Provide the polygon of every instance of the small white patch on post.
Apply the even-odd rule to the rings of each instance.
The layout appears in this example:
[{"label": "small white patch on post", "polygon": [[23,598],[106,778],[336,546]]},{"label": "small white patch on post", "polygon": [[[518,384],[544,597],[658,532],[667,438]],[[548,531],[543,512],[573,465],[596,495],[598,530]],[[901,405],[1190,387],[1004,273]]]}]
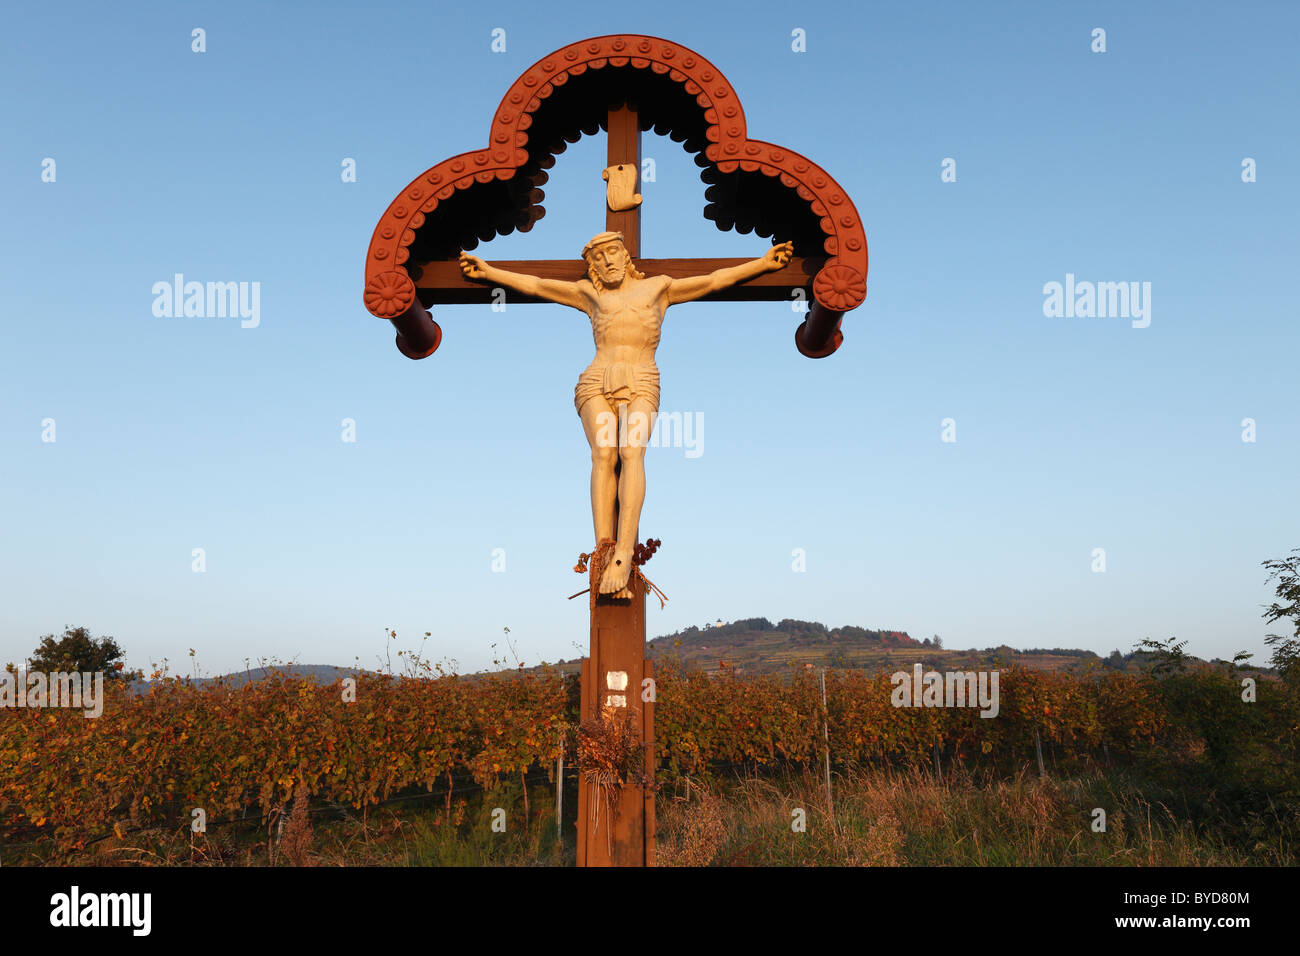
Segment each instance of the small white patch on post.
[{"label": "small white patch on post", "polygon": [[608,671],[606,674],[606,682],[608,690],[619,691],[625,691],[628,685],[628,676],[626,671]]},{"label": "small white patch on post", "polygon": [[627,708],[626,696],[621,694],[615,695],[607,695],[605,703],[606,707],[612,707]]}]

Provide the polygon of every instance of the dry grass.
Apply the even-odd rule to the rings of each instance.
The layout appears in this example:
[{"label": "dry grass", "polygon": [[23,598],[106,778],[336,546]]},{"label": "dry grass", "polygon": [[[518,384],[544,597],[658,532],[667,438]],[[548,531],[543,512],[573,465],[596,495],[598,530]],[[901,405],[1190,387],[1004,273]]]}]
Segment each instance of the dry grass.
[{"label": "dry grass", "polygon": [[711,792],[701,790],[695,798],[672,798],[665,807],[663,801],[656,800],[656,821],[658,833],[671,833],[671,840],[656,839],[656,861],[658,866],[706,866],[716,857],[727,836],[726,811],[720,799]]},{"label": "dry grass", "polygon": [[285,862],[292,866],[310,866],[315,864],[316,858],[312,850],[313,836],[309,808],[310,793],[306,783],[300,783],[295,794],[290,814],[280,840],[279,852],[283,854]]},{"label": "dry grass", "polygon": [[[823,782],[810,776],[769,780],[750,778],[724,783],[689,803],[676,803],[661,815],[658,838],[661,865],[833,865],[837,866],[952,865],[1145,865],[1152,866],[1257,864],[1264,861],[1243,847],[1235,847],[1179,818],[1165,804],[1149,802],[1138,792],[1097,776],[1061,782],[1023,774],[1010,779],[976,779],[960,772],[940,782],[927,772],[879,770],[838,775],[833,782],[834,816],[828,810]],[[1097,806],[1106,811],[1106,831],[1096,833],[1092,826]],[[797,830],[798,811],[802,811],[807,827]]]}]

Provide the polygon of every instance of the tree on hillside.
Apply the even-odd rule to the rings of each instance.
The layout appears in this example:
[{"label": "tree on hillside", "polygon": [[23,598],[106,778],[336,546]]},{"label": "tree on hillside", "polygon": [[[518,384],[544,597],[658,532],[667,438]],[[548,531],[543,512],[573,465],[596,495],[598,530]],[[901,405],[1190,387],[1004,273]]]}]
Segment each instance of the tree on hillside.
[{"label": "tree on hillside", "polygon": [[1183,673],[1188,665],[1188,657],[1182,649],[1189,643],[1185,640],[1177,641],[1175,637],[1170,637],[1166,643],[1147,638],[1135,645],[1135,652],[1146,655],[1149,670],[1154,676],[1159,677]]},{"label": "tree on hillside", "polygon": [[1287,683],[1293,686],[1300,686],[1300,549],[1294,549],[1293,554],[1287,558],[1262,562],[1270,572],[1267,581],[1277,581],[1275,593],[1279,600],[1267,607],[1262,615],[1269,624],[1279,621],[1294,622],[1294,635],[1290,637],[1280,634],[1269,634],[1264,641],[1273,649],[1270,664]]},{"label": "tree on hillside", "polygon": [[90,631],[85,627],[67,628],[61,637],[57,638],[52,634],[44,636],[28,661],[28,670],[47,672],[104,672],[107,678],[118,678],[127,676],[123,670],[124,652],[112,637],[93,638]]},{"label": "tree on hillside", "polygon": [[790,634],[796,634],[812,636],[820,636],[829,633],[825,625],[817,622],[808,622],[789,618],[781,620],[776,626],[769,625],[768,629],[772,629]]}]

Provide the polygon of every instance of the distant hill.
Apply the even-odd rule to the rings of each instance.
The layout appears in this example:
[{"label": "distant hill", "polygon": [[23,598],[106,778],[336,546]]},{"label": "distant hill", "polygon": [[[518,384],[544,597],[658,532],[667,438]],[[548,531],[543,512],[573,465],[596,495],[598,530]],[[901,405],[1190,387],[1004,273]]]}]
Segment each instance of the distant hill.
[{"label": "distant hill", "polygon": [[258,680],[277,672],[309,678],[314,682],[321,685],[328,685],[343,677],[373,673],[368,670],[355,667],[342,667],[331,665],[286,664],[268,667],[258,667],[225,675],[225,679],[235,686],[241,686],[249,682]]},{"label": "distant hill", "polygon": [[[327,686],[342,677],[375,673],[369,670],[353,667],[343,667],[332,665],[317,665],[293,663],[266,667],[255,667],[216,677],[203,677],[191,679],[194,685],[202,687],[223,680],[232,687],[241,687],[252,681],[257,681],[276,673],[284,673],[308,678],[318,685]],[[150,681],[140,681],[133,684],[135,691],[147,690]]]},{"label": "distant hill", "polygon": [[[1141,652],[1122,653],[1116,649],[1104,658],[1089,650],[1060,648],[1018,650],[1006,645],[981,649],[944,649],[936,638],[919,641],[903,631],[846,625],[830,629],[821,623],[787,619],[775,624],[765,618],[751,618],[701,627],[691,627],[647,641],[646,656],[651,659],[676,659],[687,666],[712,672],[723,668],[739,674],[787,673],[793,669],[848,668],[882,671],[906,670],[916,663],[937,670],[975,669],[1016,664],[1036,670],[1069,671],[1093,667],[1136,672],[1151,655]],[[277,672],[301,675],[325,686],[346,675],[379,673],[361,668],[296,663],[252,668],[223,675],[228,684],[239,687]],[[567,674],[578,673],[581,663],[575,659],[549,665]],[[205,685],[224,678],[196,678],[195,684]]]},{"label": "distant hill", "polygon": [[837,667],[895,671],[919,663],[934,669],[975,668],[1015,663],[1038,670],[1073,670],[1093,664],[1120,670],[1137,670],[1143,655],[1113,653],[1104,659],[1088,650],[1055,648],[1020,651],[1005,645],[994,648],[959,650],[944,649],[938,639],[917,640],[904,631],[871,629],[848,625],[829,629],[821,623],[786,619],[774,624],[766,618],[751,618],[699,628],[694,626],[647,642],[647,658],[675,657],[686,664],[712,671],[724,666],[738,673],[776,673],[798,668]]},{"label": "distant hill", "polygon": [[675,656],[682,661],[713,669],[723,662],[738,671],[763,672],[787,670],[792,665],[862,666],[858,661],[885,657],[894,651],[905,651],[914,661],[919,650],[928,650],[930,642],[923,644],[902,631],[869,629],[848,625],[830,629],[821,623],[787,619],[775,624],[765,618],[751,618],[699,628],[694,626],[650,640],[647,645],[647,658]]}]

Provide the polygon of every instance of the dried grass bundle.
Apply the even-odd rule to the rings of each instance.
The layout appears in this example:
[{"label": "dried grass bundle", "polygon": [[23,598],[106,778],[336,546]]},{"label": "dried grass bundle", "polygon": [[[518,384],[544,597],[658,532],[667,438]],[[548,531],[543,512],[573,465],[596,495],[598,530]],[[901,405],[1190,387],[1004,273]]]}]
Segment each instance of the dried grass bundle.
[{"label": "dried grass bundle", "polygon": [[640,740],[637,720],[629,710],[622,708],[603,708],[598,718],[582,722],[578,729],[578,764],[583,780],[594,787],[596,797],[591,802],[592,831],[597,829],[600,807],[604,803],[608,817],[606,829],[607,844],[611,838],[612,824],[617,815],[617,795],[623,786],[630,783],[642,786],[646,785],[644,746]]}]

